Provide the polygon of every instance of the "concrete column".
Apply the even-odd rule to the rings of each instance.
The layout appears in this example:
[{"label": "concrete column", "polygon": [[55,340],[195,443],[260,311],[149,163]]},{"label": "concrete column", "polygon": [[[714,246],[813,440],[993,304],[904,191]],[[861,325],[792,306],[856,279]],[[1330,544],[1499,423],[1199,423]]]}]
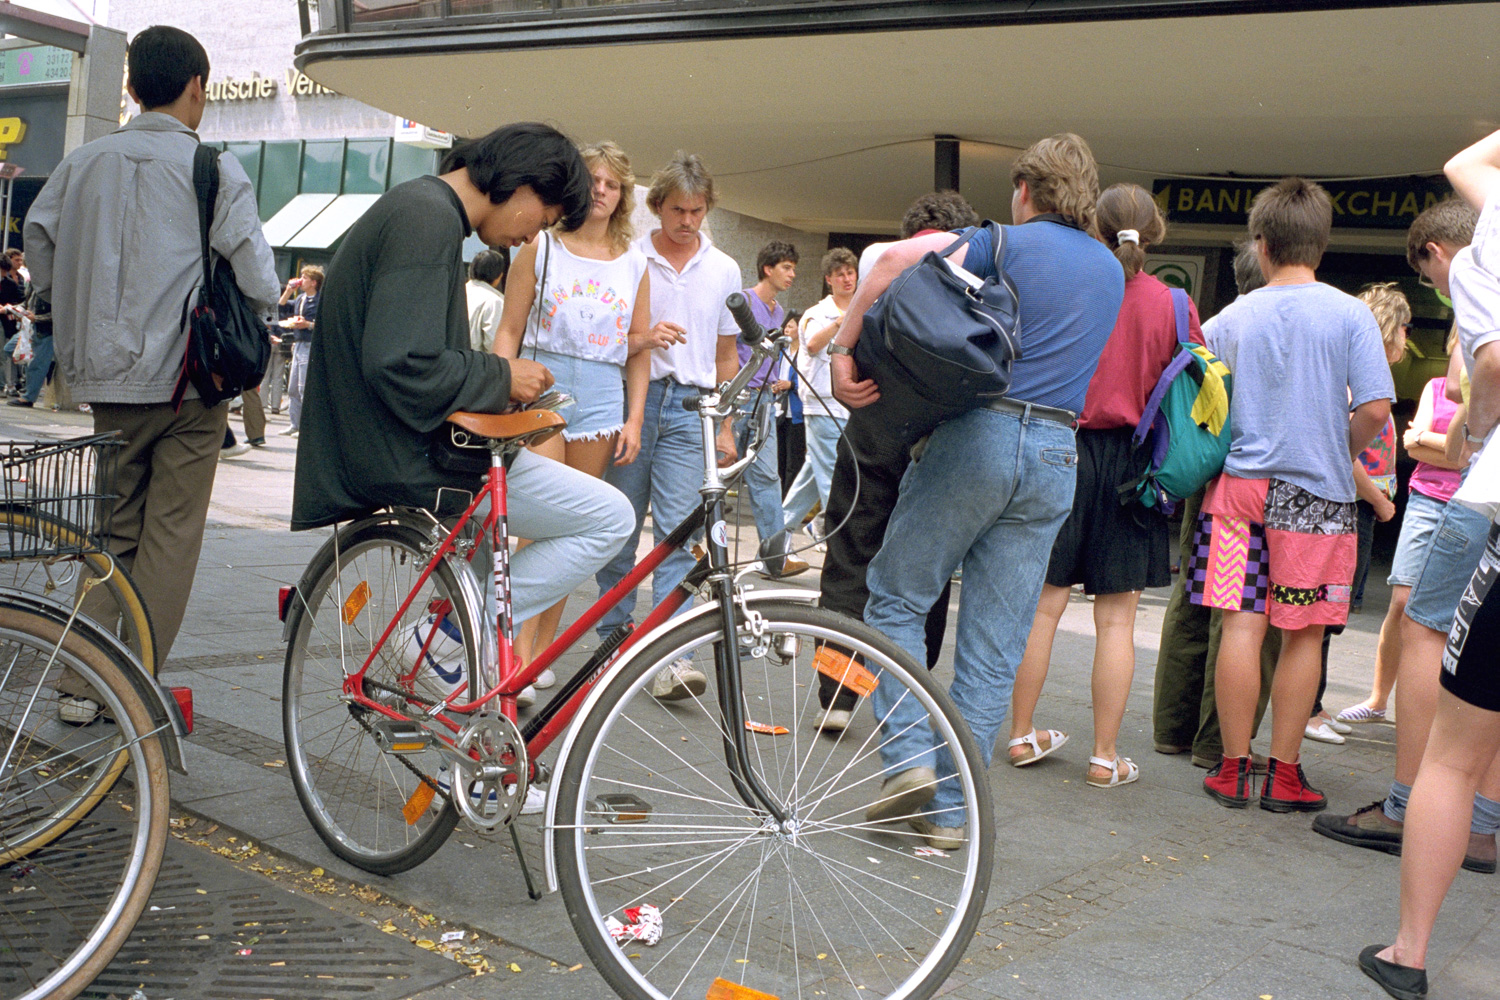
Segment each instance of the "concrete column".
[{"label": "concrete column", "polygon": [[74,56],[66,125],[64,153],[69,153],[83,144],[108,134],[119,127],[126,58],[127,42],[125,32],[99,25],[91,25],[85,54]]},{"label": "concrete column", "polygon": [[947,190],[960,191],[960,157],[959,138],[951,135],[936,135],[934,139],[934,190],[939,191]]}]

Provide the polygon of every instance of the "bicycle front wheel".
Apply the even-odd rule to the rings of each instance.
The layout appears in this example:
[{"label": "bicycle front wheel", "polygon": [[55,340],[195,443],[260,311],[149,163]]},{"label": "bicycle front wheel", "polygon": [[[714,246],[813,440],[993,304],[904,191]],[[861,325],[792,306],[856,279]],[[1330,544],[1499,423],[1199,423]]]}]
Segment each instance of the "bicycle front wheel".
[{"label": "bicycle front wheel", "polygon": [[[352,702],[344,692],[345,679],[364,663],[429,564],[426,539],[412,528],[390,523],[370,523],[343,531],[337,565],[332,550],[307,575],[314,581],[293,607],[283,689],[283,717],[286,748],[298,797],[316,832],[336,855],[366,871],[385,876],[410,869],[430,857],[453,831],[458,819],[454,805],[441,795],[449,790],[444,754],[433,748],[402,754],[388,753],[377,744],[373,727],[384,717]],[[470,686],[460,699],[470,700],[476,691],[473,668],[479,657],[464,614],[444,613],[445,608],[462,607],[463,597],[451,565],[441,561],[420,588],[365,675],[364,693],[396,713],[418,716],[467,680]]]},{"label": "bicycle front wheel", "polygon": [[[554,838],[562,892],[575,930],[601,974],[622,997],[657,998],[747,995],[922,998],[930,996],[960,960],[982,912],[993,864],[993,822],[981,756],[950,699],[924,670],[876,631],[842,616],[800,604],[755,604],[764,628],[757,636],[741,626],[741,690],[750,768],[787,818],[778,823],[736,779],[713,658],[722,633],[717,615],[693,620],[659,637],[616,677],[584,720],[561,777]],[[903,710],[901,727],[877,724],[862,698],[853,722],[841,732],[819,731],[818,672],[837,666],[847,685],[871,680],[884,689],[881,702]],[[654,680],[662,669],[683,671],[685,658],[709,678],[705,694],[668,702],[652,696]],[[867,816],[888,775],[922,778],[898,807]],[[953,841],[938,849],[912,823],[940,822]],[[923,803],[941,791],[949,803],[940,814]],[[908,756],[905,748],[917,737],[923,750]]]},{"label": "bicycle front wheel", "polygon": [[[7,950],[0,968],[0,995],[28,1000],[73,998],[97,977],[127,939],[147,901],[158,874],[168,832],[169,791],[165,755],[151,715],[120,664],[96,643],[42,615],[0,606],[0,718],[0,865],[8,891],[0,894],[0,938]],[[87,726],[70,726],[57,719],[58,685],[66,671],[88,683],[99,697],[105,716]],[[126,778],[104,794],[116,776]]]}]

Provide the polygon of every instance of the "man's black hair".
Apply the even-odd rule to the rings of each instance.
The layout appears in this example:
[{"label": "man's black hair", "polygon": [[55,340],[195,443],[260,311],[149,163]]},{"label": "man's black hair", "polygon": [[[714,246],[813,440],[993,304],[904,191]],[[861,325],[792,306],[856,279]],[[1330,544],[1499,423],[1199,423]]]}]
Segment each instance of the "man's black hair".
[{"label": "man's black hair", "polygon": [[448,173],[464,167],[471,182],[495,204],[502,204],[520,187],[529,185],[545,205],[562,207],[563,213],[560,224],[564,230],[576,230],[586,219],[592,204],[592,177],[575,144],[558,130],[541,123],[528,122],[506,125],[481,138],[461,144],[446,154],[439,173]]},{"label": "man's black hair", "polygon": [[176,27],[156,25],[139,32],[128,46],[128,80],[140,101],[142,108],[148,110],[169,105],[178,99],[196,75],[207,86],[210,69],[209,58],[202,44],[192,35]]},{"label": "man's black hair", "polygon": [[493,285],[495,281],[507,273],[509,265],[508,255],[504,252],[491,249],[479,251],[469,265],[469,279]]},{"label": "man's black hair", "polygon": [[765,245],[759,252],[757,258],[757,281],[762,280],[766,277],[766,269],[774,267],[784,261],[789,261],[795,265],[799,260],[798,252],[794,245],[786,241],[775,240]]}]

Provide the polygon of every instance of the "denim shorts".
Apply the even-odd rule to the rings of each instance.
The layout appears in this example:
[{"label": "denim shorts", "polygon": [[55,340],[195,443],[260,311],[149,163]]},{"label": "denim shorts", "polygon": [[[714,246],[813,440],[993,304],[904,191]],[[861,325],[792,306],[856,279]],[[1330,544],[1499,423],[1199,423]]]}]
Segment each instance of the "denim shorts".
[{"label": "denim shorts", "polygon": [[[584,359],[537,349],[534,360],[548,368],[554,377],[554,389],[573,395],[575,403],[561,412],[568,422],[562,437],[567,441],[609,438],[623,427],[625,399],[622,367],[613,363]],[[532,360],[531,351],[523,350],[522,356]]]},{"label": "denim shorts", "polygon": [[1412,490],[1409,495],[1388,580],[1388,585],[1410,587],[1415,584],[1446,507],[1446,503]]},{"label": "denim shorts", "polygon": [[1471,507],[1451,501],[1446,506],[1414,585],[1406,609],[1406,615],[1420,625],[1445,634],[1450,631],[1459,602],[1483,554],[1490,525],[1490,521]]}]

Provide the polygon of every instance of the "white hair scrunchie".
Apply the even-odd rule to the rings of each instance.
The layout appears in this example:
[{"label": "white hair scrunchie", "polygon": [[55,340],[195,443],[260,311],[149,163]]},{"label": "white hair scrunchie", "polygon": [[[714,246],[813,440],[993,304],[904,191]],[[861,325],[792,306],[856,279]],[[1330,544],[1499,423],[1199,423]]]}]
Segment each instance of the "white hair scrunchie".
[{"label": "white hair scrunchie", "polygon": [[1117,244],[1133,243],[1139,246],[1141,242],[1139,232],[1132,229],[1122,229],[1117,234]]}]

